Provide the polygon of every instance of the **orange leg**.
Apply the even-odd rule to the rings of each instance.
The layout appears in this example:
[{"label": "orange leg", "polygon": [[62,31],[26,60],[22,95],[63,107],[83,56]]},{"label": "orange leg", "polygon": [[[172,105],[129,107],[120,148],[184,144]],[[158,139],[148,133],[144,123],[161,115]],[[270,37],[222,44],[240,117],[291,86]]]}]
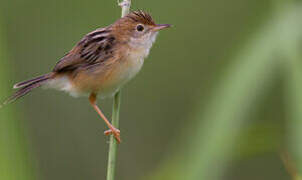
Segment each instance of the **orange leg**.
[{"label": "orange leg", "polygon": [[89,99],[90,103],[92,106],[100,116],[105,122],[109,129],[110,130],[105,131],[104,134],[107,135],[113,134],[118,143],[120,143],[121,142],[120,137],[120,130],[114,127],[108,120],[96,104],[96,94],[92,93],[91,95],[90,93]]}]

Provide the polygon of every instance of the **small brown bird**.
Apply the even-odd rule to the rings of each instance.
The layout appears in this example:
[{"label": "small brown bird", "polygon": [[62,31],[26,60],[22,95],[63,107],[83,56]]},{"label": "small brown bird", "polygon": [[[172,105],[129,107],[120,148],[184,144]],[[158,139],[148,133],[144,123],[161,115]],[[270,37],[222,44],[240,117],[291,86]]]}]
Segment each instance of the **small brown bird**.
[{"label": "small brown bird", "polygon": [[113,134],[117,141],[120,142],[120,131],[111,124],[96,104],[97,95],[103,98],[113,96],[122,86],[136,75],[142,67],[144,60],[148,55],[151,47],[155,40],[159,30],[170,27],[170,24],[156,24],[152,18],[148,13],[141,11],[134,11],[110,25],[104,28],[100,28],[84,36],[81,41],[58,62],[50,73],[22,82],[15,84],[14,88],[19,89],[16,93],[9,98],[4,104],[12,102],[25,95],[35,88],[43,86],[68,92],[73,96],[88,95],[90,103],[105,122],[110,129],[104,132],[106,135]]}]

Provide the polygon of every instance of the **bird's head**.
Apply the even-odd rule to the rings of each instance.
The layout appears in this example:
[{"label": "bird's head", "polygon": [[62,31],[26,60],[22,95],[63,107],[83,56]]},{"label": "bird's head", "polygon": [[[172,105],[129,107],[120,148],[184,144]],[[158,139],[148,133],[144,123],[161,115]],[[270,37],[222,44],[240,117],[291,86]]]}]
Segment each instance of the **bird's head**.
[{"label": "bird's head", "polygon": [[156,24],[150,14],[147,13],[140,10],[138,11],[134,11],[130,13],[124,17],[115,22],[112,26],[112,29],[115,30],[117,38],[118,37],[122,40],[129,42],[130,45],[138,48],[146,46],[146,48],[151,47],[153,42],[154,42],[159,31],[160,30],[165,29],[171,26],[170,24]]}]

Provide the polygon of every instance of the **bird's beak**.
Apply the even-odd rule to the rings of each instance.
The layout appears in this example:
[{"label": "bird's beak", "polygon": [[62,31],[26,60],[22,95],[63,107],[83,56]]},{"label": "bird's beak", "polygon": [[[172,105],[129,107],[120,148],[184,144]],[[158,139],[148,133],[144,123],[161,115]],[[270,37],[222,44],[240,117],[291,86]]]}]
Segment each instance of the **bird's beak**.
[{"label": "bird's beak", "polygon": [[171,27],[171,25],[169,24],[157,24],[153,27],[153,31],[157,31]]}]

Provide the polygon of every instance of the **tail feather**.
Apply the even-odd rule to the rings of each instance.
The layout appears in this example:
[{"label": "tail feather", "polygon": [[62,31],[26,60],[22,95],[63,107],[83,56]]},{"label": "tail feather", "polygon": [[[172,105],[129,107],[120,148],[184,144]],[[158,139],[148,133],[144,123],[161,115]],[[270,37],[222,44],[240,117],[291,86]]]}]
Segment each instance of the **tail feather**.
[{"label": "tail feather", "polygon": [[41,76],[33,79],[18,83],[14,85],[14,88],[21,88],[11,96],[2,104],[0,104],[0,108],[7,104],[11,103],[27,94],[34,89],[39,87],[45,83],[45,82],[51,78],[51,76],[50,74],[46,74],[46,75]]},{"label": "tail feather", "polygon": [[3,106],[13,102],[18,99],[22,97],[28,93],[35,88],[39,87],[42,85],[39,83],[35,83],[28,85],[24,87],[23,87],[16,92],[6,100],[3,104]]},{"label": "tail feather", "polygon": [[49,78],[49,75],[47,74],[40,76],[32,79],[21,82],[14,85],[13,88],[16,89],[27,86],[27,85],[32,84],[36,82],[42,81]]}]

